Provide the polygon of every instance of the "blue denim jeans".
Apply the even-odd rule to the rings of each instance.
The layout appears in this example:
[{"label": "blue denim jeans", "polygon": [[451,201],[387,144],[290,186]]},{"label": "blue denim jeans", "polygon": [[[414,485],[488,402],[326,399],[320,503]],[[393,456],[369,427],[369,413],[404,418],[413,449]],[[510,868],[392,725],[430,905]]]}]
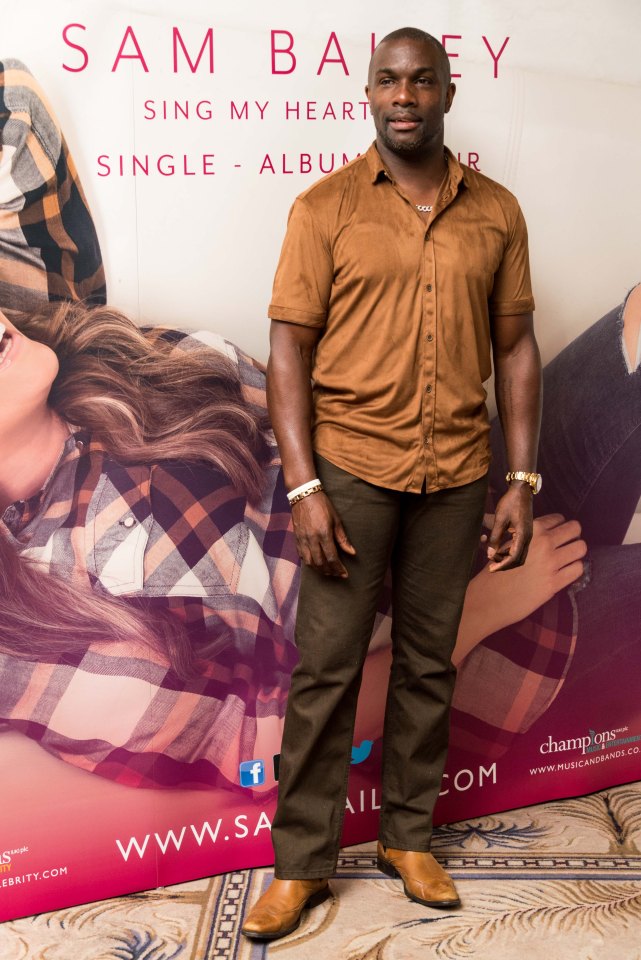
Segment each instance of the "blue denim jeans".
[{"label": "blue denim jeans", "polygon": [[[580,522],[583,536],[589,547],[621,544],[641,495],[641,368],[630,374],[627,369],[622,347],[623,305],[611,311],[565,348],[544,370],[543,411],[538,463],[544,486],[534,500],[535,516],[557,512]],[[502,489],[507,468],[505,450],[499,422],[495,418],[491,430],[492,461],[489,484],[496,489]]]},{"label": "blue denim jeans", "polygon": [[[539,469],[543,476],[543,488],[534,500],[535,515],[558,513],[579,521],[589,550],[583,587],[576,591],[578,618],[577,647],[565,682],[562,701],[574,696],[579,704],[594,696],[595,702],[616,701],[622,677],[641,695],[641,660],[638,647],[641,640],[641,544],[621,545],[641,495],[641,367],[629,374],[622,346],[623,304],[608,313],[576,339],[545,367]],[[507,468],[500,426],[496,419],[491,430],[493,461],[490,472],[491,486],[501,490]],[[556,708],[568,710],[559,702],[538,723],[551,724]]]}]

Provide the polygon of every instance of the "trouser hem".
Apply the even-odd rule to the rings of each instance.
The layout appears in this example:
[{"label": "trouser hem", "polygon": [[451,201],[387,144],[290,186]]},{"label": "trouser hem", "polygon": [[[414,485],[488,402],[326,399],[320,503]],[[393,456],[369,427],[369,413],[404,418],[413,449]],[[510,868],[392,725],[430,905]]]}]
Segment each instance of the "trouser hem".
[{"label": "trouser hem", "polygon": [[282,880],[299,880],[322,879],[329,878],[335,875],[336,871],[335,867],[312,870],[288,870],[274,869],[274,878]]},{"label": "trouser hem", "polygon": [[419,844],[413,843],[409,846],[407,841],[403,841],[392,838],[388,838],[378,837],[379,841],[384,848],[390,848],[410,852],[430,852],[431,847],[429,842],[427,844]]}]

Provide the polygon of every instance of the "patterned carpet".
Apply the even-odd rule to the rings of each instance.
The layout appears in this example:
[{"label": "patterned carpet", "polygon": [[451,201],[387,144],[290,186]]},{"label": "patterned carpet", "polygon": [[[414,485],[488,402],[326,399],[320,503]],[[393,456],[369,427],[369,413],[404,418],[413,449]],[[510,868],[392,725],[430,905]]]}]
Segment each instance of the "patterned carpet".
[{"label": "patterned carpet", "polygon": [[285,960],[420,960],[549,960],[641,960],[641,782],[612,788],[587,797],[549,803],[442,827],[436,833],[434,851],[457,881],[464,907],[450,914],[416,905],[405,898],[398,882],[386,878],[376,870],[373,843],[344,850],[337,878],[331,882],[335,896],[305,915],[299,929],[289,937],[268,946],[244,940],[238,933],[244,911],[270,882],[271,870],[246,871],[0,924],[0,957],[4,960],[257,960],[281,957]]}]

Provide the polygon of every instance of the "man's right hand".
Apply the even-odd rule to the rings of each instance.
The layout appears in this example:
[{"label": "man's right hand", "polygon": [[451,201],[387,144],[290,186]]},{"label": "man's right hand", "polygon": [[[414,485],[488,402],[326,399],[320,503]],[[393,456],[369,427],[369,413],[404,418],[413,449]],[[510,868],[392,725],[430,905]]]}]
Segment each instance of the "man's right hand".
[{"label": "man's right hand", "polygon": [[351,555],[355,555],[356,551],[348,538],[341,521],[326,493],[319,491],[297,502],[292,508],[292,517],[298,552],[303,563],[325,575],[346,578],[348,573],[339,556],[338,548]]}]

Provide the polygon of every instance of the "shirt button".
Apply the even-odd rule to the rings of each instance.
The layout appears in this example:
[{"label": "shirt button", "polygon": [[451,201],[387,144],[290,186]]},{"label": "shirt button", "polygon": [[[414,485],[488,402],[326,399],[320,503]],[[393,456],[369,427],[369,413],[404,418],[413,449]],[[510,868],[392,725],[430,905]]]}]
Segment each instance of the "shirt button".
[{"label": "shirt button", "polygon": [[429,436],[424,436],[423,441],[423,442],[425,446],[429,445],[430,440]]},{"label": "shirt button", "polygon": [[121,522],[124,527],[129,528],[133,527],[134,526],[136,521],[135,521],[134,517],[130,516],[129,516],[122,520]]},{"label": "shirt button", "polygon": [[426,393],[431,393],[432,388],[431,385],[428,384],[425,389],[426,391]]},{"label": "shirt button", "polygon": [[427,341],[432,342],[433,340],[433,336],[430,332],[426,337]]},{"label": "shirt button", "polygon": [[428,283],[426,286],[427,291],[430,292],[432,291],[432,285]]}]

